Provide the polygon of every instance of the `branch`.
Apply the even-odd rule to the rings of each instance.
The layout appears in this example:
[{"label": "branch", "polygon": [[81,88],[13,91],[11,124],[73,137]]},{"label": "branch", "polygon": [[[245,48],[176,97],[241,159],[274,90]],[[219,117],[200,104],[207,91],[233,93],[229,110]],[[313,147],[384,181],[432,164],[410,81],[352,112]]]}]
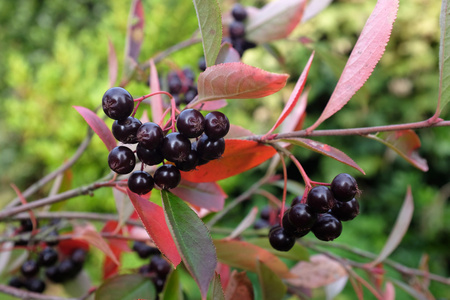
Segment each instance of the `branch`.
[{"label": "branch", "polygon": [[66,298],[54,296],[39,294],[41,293],[30,292],[20,289],[0,284],[0,292],[3,293],[13,296],[14,296],[20,299],[31,300],[31,299],[42,300],[78,300],[80,299],[74,298]]}]

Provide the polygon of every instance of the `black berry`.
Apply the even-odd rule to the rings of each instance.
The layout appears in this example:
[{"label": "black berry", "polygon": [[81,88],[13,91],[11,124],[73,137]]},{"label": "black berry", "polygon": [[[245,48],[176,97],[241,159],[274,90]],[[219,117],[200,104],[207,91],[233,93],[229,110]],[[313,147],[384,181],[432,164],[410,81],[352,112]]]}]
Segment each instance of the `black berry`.
[{"label": "black berry", "polygon": [[[21,231],[24,232],[28,232],[32,231],[33,227],[31,219],[25,219],[20,221],[21,227]],[[38,227],[38,225],[36,222],[36,227]]]},{"label": "black berry", "polygon": [[9,280],[8,284],[9,286],[17,288],[20,288],[24,286],[24,280],[22,278],[18,277],[13,277]]},{"label": "black berry", "polygon": [[182,82],[179,76],[176,72],[172,72],[168,74],[168,79],[167,77],[169,92],[172,94],[178,94],[182,89]]},{"label": "black berry", "polygon": [[317,186],[312,188],[307,197],[307,203],[311,211],[317,213],[325,213],[334,206],[335,201],[332,193],[328,187],[322,186]]},{"label": "black berry", "polygon": [[198,62],[198,67],[200,71],[205,71],[207,67],[205,57],[201,57]]},{"label": "black berry", "polygon": [[134,107],[134,102],[133,98],[129,92],[124,89],[120,87],[114,87],[107,90],[104,94],[102,100],[102,106],[104,111],[107,116],[113,119],[119,120],[124,119],[129,116],[130,116],[133,111]]},{"label": "black berry", "polygon": [[139,144],[138,144],[136,149],[136,153],[141,162],[142,162],[148,165],[156,165],[161,163],[164,159],[164,157],[162,153],[160,148],[152,149],[148,149],[143,146]]},{"label": "black berry", "polygon": [[230,127],[230,123],[227,117],[222,113],[218,111],[214,111],[209,113],[205,116],[205,132],[207,136],[213,139],[218,139],[224,137],[228,132]]},{"label": "black berry", "polygon": [[130,176],[128,180],[128,186],[131,191],[137,194],[146,194],[152,190],[154,185],[154,181],[151,175],[148,173],[144,171],[134,171]]},{"label": "black berry", "polygon": [[70,257],[71,261],[77,266],[82,266],[84,263],[86,259],[87,254],[86,250],[79,248],[74,250]]},{"label": "black berry", "polygon": [[23,276],[29,278],[35,276],[39,271],[39,266],[37,262],[33,260],[28,260],[23,263],[21,267],[21,272]]},{"label": "black berry", "polygon": [[186,93],[185,92],[184,99],[185,103],[188,104],[197,96],[198,92],[197,87],[190,87]]},{"label": "black berry", "polygon": [[50,247],[47,247],[39,253],[38,262],[39,265],[47,267],[54,265],[58,260],[58,252],[54,249]]},{"label": "black berry", "polygon": [[171,265],[165,259],[160,256],[153,256],[149,265],[151,270],[156,272],[159,278],[166,278],[171,269]]},{"label": "black berry", "polygon": [[245,36],[245,25],[243,22],[235,20],[236,21],[231,22],[229,26],[229,32],[230,36],[232,39],[241,38]]},{"label": "black berry", "polygon": [[291,209],[288,209],[285,213],[282,219],[282,224],[285,231],[287,233],[294,236],[295,238],[299,238],[305,236],[308,232],[309,234],[309,228],[305,228],[299,227],[295,224],[289,221],[289,214]]},{"label": "black berry", "polygon": [[161,150],[165,158],[166,159],[172,162],[181,162],[186,160],[188,156],[191,149],[191,143],[187,137],[178,132],[174,132],[167,134],[162,143]]},{"label": "black berry", "polygon": [[112,128],[112,132],[115,138],[119,141],[126,144],[133,144],[138,142],[137,137],[137,131],[142,124],[141,121],[136,118],[130,116],[124,119],[114,121]]},{"label": "black berry", "polygon": [[272,247],[277,250],[280,251],[288,251],[294,246],[295,242],[295,237],[287,232],[281,227],[279,226],[275,226],[277,227],[272,228],[269,233],[269,241]]},{"label": "black berry", "polygon": [[257,230],[258,229],[260,229],[265,228],[270,226],[269,222],[263,219],[257,219],[254,224],[253,227],[253,228]]},{"label": "black berry", "polygon": [[59,272],[59,266],[50,266],[52,267],[49,267],[45,270],[45,274],[48,279],[53,282],[58,283],[62,282],[64,279]]},{"label": "black berry", "polygon": [[76,266],[73,261],[69,258],[67,258],[60,262],[58,266],[58,268],[57,272],[58,272],[61,279],[63,281],[74,278],[78,273],[81,268]]},{"label": "black berry", "polygon": [[180,172],[176,166],[168,164],[166,164],[161,166],[155,171],[154,176],[154,182],[161,188],[166,190],[169,189],[175,188],[179,183],[181,179],[181,175]]},{"label": "black berry", "polygon": [[133,246],[133,251],[137,252],[140,258],[144,259],[150,257],[151,255],[160,254],[160,250],[159,252],[158,248],[149,246],[145,243],[144,242],[136,241]]},{"label": "black berry", "polygon": [[191,150],[188,155],[185,161],[181,162],[176,162],[175,164],[178,169],[185,172],[193,170],[198,166],[199,162],[199,157],[197,151],[193,150]]},{"label": "black berry", "polygon": [[338,219],[341,221],[348,221],[354,219],[359,213],[359,203],[355,197],[351,200],[346,202],[336,201],[336,205],[332,208],[331,213],[333,215]]},{"label": "black berry", "polygon": [[157,277],[153,278],[152,279],[152,280],[155,285],[155,286],[157,293],[163,292],[162,291],[164,287],[165,281],[165,280],[161,278]]},{"label": "black berry", "polygon": [[220,158],[224,152],[225,150],[225,142],[223,138],[215,139],[211,138],[205,134],[198,140],[197,145],[197,151],[199,156],[203,159],[208,161]]},{"label": "black berry", "polygon": [[135,165],[135,156],[132,150],[124,146],[117,146],[109,153],[108,158],[108,162],[110,169],[119,174],[128,174],[134,169]]},{"label": "black berry", "polygon": [[311,230],[318,239],[324,241],[331,241],[340,236],[342,229],[342,225],[340,221],[334,216],[330,214],[326,213],[319,216],[315,224]]},{"label": "black berry", "polygon": [[350,175],[345,173],[341,173],[335,177],[331,183],[331,190],[335,198],[339,201],[348,201],[352,200],[355,196],[358,190],[357,184],[355,179]]},{"label": "black berry", "polygon": [[242,21],[246,19],[247,17],[247,12],[245,8],[241,4],[237,3],[233,6],[231,13],[234,19],[238,21]]},{"label": "black berry", "polygon": [[32,292],[41,293],[45,290],[46,286],[45,282],[40,279],[36,278],[30,278],[26,280],[24,284],[27,290],[31,291]]},{"label": "black berry", "polygon": [[291,207],[295,206],[296,204],[300,204],[302,199],[302,198],[301,194],[300,196],[296,196],[292,201],[291,203]]},{"label": "black berry", "polygon": [[164,138],[164,134],[160,126],[155,123],[151,122],[146,122],[140,126],[136,134],[139,144],[148,149],[154,149],[158,148],[161,144]]},{"label": "black berry", "polygon": [[317,217],[315,213],[312,212],[307,204],[303,204],[299,203],[301,204],[297,204],[290,208],[288,217],[289,217],[290,224],[291,223],[297,228],[300,230],[308,230],[313,226],[315,222]]},{"label": "black berry", "polygon": [[187,109],[182,111],[179,115],[177,119],[176,125],[179,132],[188,138],[195,138],[201,135],[205,128],[205,119],[203,115],[197,110],[193,109]]}]

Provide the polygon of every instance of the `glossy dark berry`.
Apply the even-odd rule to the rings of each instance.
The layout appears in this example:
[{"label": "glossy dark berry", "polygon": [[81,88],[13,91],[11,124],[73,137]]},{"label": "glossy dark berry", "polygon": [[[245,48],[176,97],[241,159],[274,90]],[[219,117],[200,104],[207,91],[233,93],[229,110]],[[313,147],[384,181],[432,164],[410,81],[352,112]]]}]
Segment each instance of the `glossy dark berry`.
[{"label": "glossy dark berry", "polygon": [[296,204],[300,204],[302,199],[302,198],[301,194],[300,196],[296,196],[292,201],[291,203],[291,207],[295,206]]},{"label": "glossy dark berry", "polygon": [[245,7],[238,3],[235,3],[231,11],[231,13],[234,19],[238,21],[242,21],[246,19],[247,17],[247,12],[245,8]]},{"label": "glossy dark berry", "polygon": [[319,216],[315,224],[311,230],[318,239],[324,241],[331,241],[340,236],[342,229],[342,225],[340,221],[334,216],[330,214],[326,213]]},{"label": "glossy dark berry", "polygon": [[191,143],[187,137],[178,132],[174,132],[167,134],[162,143],[161,150],[165,158],[166,159],[172,162],[181,162],[186,160],[188,156],[191,149]]},{"label": "glossy dark berry", "polygon": [[162,130],[158,124],[151,122],[146,122],[140,126],[137,132],[137,139],[140,145],[148,149],[154,149],[158,148],[161,144],[164,138],[164,134]]},{"label": "glossy dark berry", "polygon": [[229,34],[232,39],[239,38],[241,38],[245,36],[245,25],[243,22],[235,20],[236,21],[231,22],[229,26]]},{"label": "glossy dark berry", "polygon": [[148,173],[144,171],[134,171],[130,176],[128,180],[128,186],[130,190],[131,191],[137,194],[141,195],[146,194],[152,190],[154,185],[154,181],[152,176]]},{"label": "glossy dark berry", "polygon": [[171,269],[171,266],[169,262],[160,256],[153,256],[151,260],[149,265],[151,270],[156,272],[159,278],[166,278]]},{"label": "glossy dark berry", "polygon": [[312,212],[307,204],[302,204],[301,203],[294,205],[289,211],[289,221],[297,228],[301,230],[307,230],[311,228],[314,224],[317,218],[316,214]]},{"label": "glossy dark berry", "polygon": [[197,87],[190,87],[186,93],[185,92],[184,98],[185,104],[189,104],[198,94],[198,92]]},{"label": "glossy dark berry", "polygon": [[133,251],[137,252],[140,258],[144,259],[149,257],[152,255],[160,254],[160,252],[158,249],[158,248],[150,246],[143,242],[137,241],[136,241],[133,246]]},{"label": "glossy dark berry", "polygon": [[108,162],[110,169],[119,174],[128,174],[134,169],[135,165],[135,156],[132,150],[124,146],[118,146],[111,150],[108,156]]},{"label": "glossy dark berry", "polygon": [[180,172],[176,166],[168,164],[166,164],[161,166],[155,171],[154,176],[154,182],[162,189],[166,189],[164,190],[175,188],[179,183],[181,179],[181,175]]},{"label": "glossy dark berry", "polygon": [[71,261],[76,265],[81,266],[83,265],[86,259],[87,254],[86,250],[82,249],[83,248],[78,248],[73,251],[70,257]]},{"label": "glossy dark berry", "polygon": [[138,142],[137,137],[137,131],[142,124],[140,120],[136,118],[130,116],[121,120],[114,120],[112,127],[112,132],[115,138],[119,141],[126,144],[133,144]]},{"label": "glossy dark berry", "polygon": [[260,214],[261,219],[268,221],[269,221],[272,209],[270,206],[266,206],[261,209]]},{"label": "glossy dark berry", "polygon": [[139,144],[138,144],[136,148],[136,153],[141,162],[142,162],[147,165],[155,165],[159,164],[164,161],[164,157],[163,155],[160,148],[152,149],[148,149],[143,146]]},{"label": "glossy dark berry", "polygon": [[272,247],[277,250],[280,251],[288,251],[294,246],[295,242],[295,238],[293,235],[289,235],[282,227],[278,226],[276,228],[272,228],[270,232],[269,233],[269,241]]},{"label": "glossy dark berry", "polygon": [[153,283],[155,284],[155,288],[157,292],[158,293],[162,292],[163,288],[164,288],[165,280],[161,278],[157,277],[153,278],[152,279]]},{"label": "glossy dark berry", "polygon": [[336,200],[341,201],[349,201],[353,199],[358,191],[358,187],[355,179],[350,175],[345,173],[341,173],[336,176],[331,183],[331,190]]},{"label": "glossy dark berry", "polygon": [[61,277],[63,281],[74,278],[78,273],[81,269],[81,268],[76,266],[73,261],[69,258],[67,258],[60,262],[58,266],[58,270],[57,271]]},{"label": "glossy dark berry", "polygon": [[224,137],[228,132],[230,127],[230,123],[227,117],[222,113],[218,111],[214,111],[209,113],[205,116],[205,132],[207,136],[213,139],[218,139]]},{"label": "glossy dark berry", "polygon": [[169,92],[172,94],[178,94],[182,89],[182,82],[179,76],[176,72],[170,72],[168,75],[167,79]]},{"label": "glossy dark berry", "polygon": [[292,235],[296,238],[300,238],[304,236],[308,233],[309,233],[310,229],[308,228],[297,227],[296,224],[294,224],[289,221],[289,217],[290,209],[288,209],[285,213],[282,220],[283,227],[286,233],[290,235]]},{"label": "glossy dark berry", "polygon": [[185,161],[181,162],[176,162],[175,164],[177,168],[181,171],[185,171],[185,172],[193,170],[198,166],[199,160],[199,156],[197,152],[197,151],[191,149]]},{"label": "glossy dark berry", "polygon": [[45,282],[38,278],[28,278],[24,283],[26,289],[32,292],[41,293],[45,290],[46,286]]},{"label": "glossy dark berry", "polygon": [[200,136],[204,132],[205,126],[205,119],[203,115],[199,111],[195,109],[184,109],[179,115],[176,122],[176,125],[179,132],[188,138],[195,138]]},{"label": "glossy dark berry", "polygon": [[124,119],[129,116],[130,116],[133,111],[134,107],[134,102],[133,98],[130,93],[126,90],[120,87],[114,87],[107,90],[104,94],[102,98],[102,104],[103,110],[107,116],[113,119],[119,120]]},{"label": "glossy dark berry", "polygon": [[20,269],[23,276],[29,278],[35,276],[39,271],[39,267],[38,263],[34,260],[27,260],[22,264],[21,269]]},{"label": "glossy dark berry", "polygon": [[307,197],[307,203],[311,211],[317,213],[325,213],[334,206],[335,201],[332,193],[328,187],[324,186],[317,186],[312,188]]},{"label": "glossy dark berry", "polygon": [[57,230],[52,230],[46,237],[46,242],[45,242],[47,246],[55,246],[59,244],[59,234]]},{"label": "glossy dark berry", "polygon": [[[31,219],[25,219],[20,221],[21,227],[21,232],[29,232],[33,230],[33,227]],[[38,227],[38,225],[36,222],[36,227]]]},{"label": "glossy dark berry", "polygon": [[8,285],[12,287],[19,288],[23,287],[24,285],[24,280],[22,278],[18,277],[13,277],[8,281]]},{"label": "glossy dark berry", "polygon": [[201,57],[198,62],[198,67],[200,71],[205,71],[207,67],[205,57]]},{"label": "glossy dark berry", "polygon": [[338,219],[341,221],[348,221],[354,219],[359,213],[359,203],[355,197],[351,200],[346,202],[336,201],[336,205],[332,208],[331,213],[333,215]]},{"label": "glossy dark berry", "polygon": [[47,267],[54,265],[58,260],[58,252],[54,249],[50,247],[47,247],[40,252],[38,258],[38,264],[42,266]]},{"label": "glossy dark berry", "polygon": [[144,276],[149,276],[151,274],[152,270],[150,268],[149,264],[146,264],[142,266],[138,269],[139,274],[143,275]]},{"label": "glossy dark berry", "polygon": [[225,142],[223,138],[215,139],[211,138],[205,134],[198,140],[197,145],[197,152],[200,157],[201,158],[208,161],[220,158],[224,152],[225,150]]},{"label": "glossy dark berry", "polygon": [[59,266],[50,266],[52,267],[49,267],[45,270],[45,274],[48,279],[53,282],[58,283],[62,282],[64,279],[59,272]]}]

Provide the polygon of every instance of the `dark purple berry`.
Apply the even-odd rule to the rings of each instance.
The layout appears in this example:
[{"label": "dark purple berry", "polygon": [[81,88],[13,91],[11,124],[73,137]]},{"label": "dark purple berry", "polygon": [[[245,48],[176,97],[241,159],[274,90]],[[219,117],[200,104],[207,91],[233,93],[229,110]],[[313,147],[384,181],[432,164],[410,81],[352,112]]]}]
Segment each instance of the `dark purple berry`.
[{"label": "dark purple berry", "polygon": [[301,194],[300,196],[296,196],[292,201],[291,203],[291,207],[295,206],[296,204],[300,204],[302,199],[302,198]]},{"label": "dark purple berry", "polygon": [[39,271],[39,266],[37,262],[33,260],[28,260],[24,262],[21,267],[21,272],[23,276],[29,278],[35,276]]},{"label": "dark purple berry", "polygon": [[197,151],[191,149],[185,161],[181,162],[176,162],[175,164],[177,168],[181,171],[185,171],[185,172],[193,170],[198,166],[199,161],[199,157]]},{"label": "dark purple berry", "polygon": [[203,72],[204,71],[205,71],[207,67],[205,57],[201,57],[198,62],[198,66],[199,70]]},{"label": "dark purple berry", "polygon": [[135,156],[132,150],[124,146],[117,146],[109,153],[108,158],[108,162],[110,169],[119,174],[127,174],[134,170],[135,164]]},{"label": "dark purple berry", "polygon": [[[21,232],[29,232],[33,230],[33,225],[31,219],[27,218],[29,219],[24,219],[20,221],[21,227]],[[38,223],[36,223],[36,227],[38,227]]]},{"label": "dark purple berry", "polygon": [[180,172],[176,166],[170,164],[166,164],[161,166],[155,171],[154,176],[154,181],[160,188],[165,190],[175,188],[179,183],[181,179],[181,176]]},{"label": "dark purple berry", "polygon": [[141,121],[136,118],[130,116],[125,119],[119,120],[114,121],[112,128],[112,132],[115,138],[119,141],[126,144],[133,144],[138,142],[137,137],[137,131],[142,124]]},{"label": "dark purple berry", "polygon": [[166,159],[172,162],[181,162],[186,160],[188,156],[191,149],[191,143],[187,137],[178,132],[174,132],[167,134],[162,143],[161,150],[165,158]]},{"label": "dark purple berry", "polygon": [[214,111],[209,113],[205,116],[205,134],[209,137],[213,139],[218,139],[224,137],[228,132],[230,127],[230,123],[227,117],[222,113],[218,111]]},{"label": "dark purple berry", "polygon": [[141,162],[148,165],[156,165],[161,163],[164,159],[164,157],[162,153],[160,148],[152,149],[150,150],[139,144],[138,144],[136,149],[136,153]]},{"label": "dark purple berry", "polygon": [[332,193],[328,187],[324,186],[317,186],[312,188],[307,197],[307,203],[311,211],[317,213],[325,213],[334,206],[335,201]]},{"label": "dark purple berry", "polygon": [[345,173],[341,173],[336,176],[331,183],[331,190],[336,200],[341,201],[348,201],[352,200],[355,196],[358,190],[357,181],[350,175]]},{"label": "dark purple berry", "polygon": [[310,230],[309,228],[305,228],[299,227],[289,221],[289,217],[290,211],[292,209],[288,209],[285,213],[282,220],[283,227],[286,233],[290,235],[292,235],[296,238],[300,238],[306,235]]},{"label": "dark purple berry", "polygon": [[144,276],[149,276],[151,274],[152,270],[150,268],[149,264],[146,264],[142,266],[138,269],[139,274],[143,275]]},{"label": "dark purple berry", "polygon": [[354,219],[359,213],[359,203],[355,197],[351,200],[346,202],[336,201],[336,202],[335,206],[331,209],[331,214],[341,221],[348,221]]},{"label": "dark purple berry", "polygon": [[58,283],[62,282],[64,280],[58,270],[59,270],[59,266],[51,266],[45,270],[45,274],[48,279],[53,282]]},{"label": "dark purple berry", "polygon": [[301,203],[294,205],[289,211],[289,219],[290,223],[298,229],[301,230],[308,230],[313,226],[315,222],[317,217],[315,213],[312,212],[307,204],[302,204]]},{"label": "dark purple berry", "polygon": [[185,104],[188,104],[197,96],[198,92],[197,87],[190,87],[186,93],[185,92],[184,98]]},{"label": "dark purple berry", "polygon": [[134,171],[130,176],[128,180],[128,186],[130,190],[131,191],[137,194],[141,195],[146,194],[152,190],[154,185],[154,181],[151,175],[148,173],[144,171]]},{"label": "dark purple berry", "polygon": [[151,270],[156,272],[159,278],[166,278],[171,269],[171,266],[169,262],[160,256],[153,256],[151,260],[149,265]]},{"label": "dark purple berry", "polygon": [[36,278],[28,278],[24,283],[26,289],[32,292],[41,293],[45,290],[46,286],[45,282],[40,279]]},{"label": "dark purple berry", "polygon": [[178,117],[176,123],[177,128],[179,132],[188,138],[195,138],[200,136],[204,132],[205,126],[205,119],[203,115],[197,110],[193,109],[186,109],[181,112]]},{"label": "dark purple berry", "polygon": [[294,246],[295,242],[295,238],[294,236],[289,234],[281,227],[279,226],[275,226],[277,227],[271,229],[269,233],[269,241],[272,247],[277,250],[280,251],[288,251]]},{"label": "dark purple berry", "polygon": [[183,74],[190,84],[192,85],[195,80],[196,75],[192,69],[188,67],[187,67],[182,70]]},{"label": "dark purple berry", "polygon": [[24,280],[22,278],[18,277],[13,277],[9,280],[8,285],[12,287],[19,288],[24,287]]},{"label": "dark purple berry", "polygon": [[265,207],[261,209],[260,214],[261,219],[268,221],[270,220],[270,217],[272,209],[270,206],[265,206]]},{"label": "dark purple berry", "polygon": [[83,265],[86,259],[87,254],[86,250],[82,249],[83,248],[78,248],[73,251],[70,257],[71,261],[76,265],[81,266]]},{"label": "dark purple berry", "polygon": [[223,138],[216,139],[210,138],[210,137],[206,135],[202,135],[202,137],[198,140],[197,145],[197,152],[200,157],[201,158],[208,161],[220,158],[224,152],[225,150],[225,142]]},{"label": "dark purple berry", "polygon": [[257,219],[254,224],[253,227],[253,228],[257,230],[258,229],[266,228],[270,226],[269,222],[263,219]]},{"label": "dark purple berry", "polygon": [[326,213],[319,216],[315,224],[311,230],[318,239],[324,241],[331,241],[340,236],[342,229],[342,225],[340,221],[334,216],[330,214]]},{"label": "dark purple berry", "polygon": [[168,75],[167,79],[169,91],[172,94],[178,94],[182,89],[182,82],[179,76],[176,72],[170,72]]},{"label": "dark purple berry", "polygon": [[150,246],[143,242],[137,241],[136,241],[133,246],[133,251],[137,252],[140,258],[144,259],[150,257],[151,255],[155,255],[160,254],[160,251],[158,249],[158,248]]},{"label": "dark purple berry", "polygon": [[107,90],[104,94],[102,98],[102,106],[104,111],[107,116],[113,119],[119,120],[124,119],[129,116],[130,116],[133,111],[134,107],[134,102],[133,98],[129,92],[124,89],[120,87],[114,87]]},{"label": "dark purple berry", "polygon": [[238,3],[235,3],[231,11],[231,13],[234,19],[238,21],[242,21],[246,19],[247,17],[247,12],[245,8],[245,7]]},{"label": "dark purple berry", "polygon": [[54,249],[50,247],[48,247],[44,249],[39,253],[38,262],[38,264],[42,266],[47,267],[54,265],[58,260],[58,252]]},{"label": "dark purple berry", "polygon": [[241,38],[245,36],[245,25],[243,22],[235,20],[236,21],[231,22],[229,26],[229,34],[232,39]]},{"label": "dark purple berry", "polygon": [[160,126],[155,123],[151,122],[146,122],[140,126],[137,132],[137,139],[140,145],[148,149],[154,149],[158,148],[161,144],[164,138],[164,134]]},{"label": "dark purple berry", "polygon": [[61,277],[63,281],[74,278],[78,273],[81,269],[81,266],[77,266],[70,258],[67,258],[60,262],[58,266],[58,270],[57,271]]},{"label": "dark purple berry", "polygon": [[153,283],[155,284],[155,288],[157,292],[158,293],[162,292],[163,288],[164,288],[165,280],[161,278],[157,277],[153,278],[152,279]]}]

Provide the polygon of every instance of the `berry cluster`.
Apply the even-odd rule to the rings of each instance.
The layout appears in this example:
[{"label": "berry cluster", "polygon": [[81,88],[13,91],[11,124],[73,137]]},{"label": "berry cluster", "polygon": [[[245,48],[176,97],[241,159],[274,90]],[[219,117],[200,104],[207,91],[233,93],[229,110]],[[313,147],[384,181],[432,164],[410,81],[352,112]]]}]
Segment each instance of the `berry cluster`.
[{"label": "berry cluster", "polygon": [[311,189],[307,196],[306,203],[301,203],[298,197],[293,200],[292,207],[286,210],[283,216],[282,223],[283,226],[276,226],[271,229],[269,233],[269,240],[273,248],[280,251],[288,251],[294,246],[296,238],[301,238],[311,231],[320,240],[327,241],[331,241],[340,236],[342,229],[342,225],[341,221],[348,221],[354,219],[359,213],[359,204],[355,197],[358,191],[358,187],[355,179],[350,174],[342,173],[335,177],[331,183],[331,187],[321,186],[317,186]]},{"label": "berry cluster", "polygon": [[169,93],[173,96],[178,107],[181,104],[188,104],[197,96],[198,92],[197,87],[195,83],[195,74],[191,68],[185,68],[181,71],[174,71],[170,72],[167,76],[167,84]]},{"label": "berry cluster", "polygon": [[115,120],[112,126],[112,133],[118,141],[128,144],[137,144],[136,153],[142,163],[148,165],[158,165],[165,160],[174,164],[165,163],[157,168],[153,176],[142,170],[133,172],[136,162],[135,154],[131,149],[125,146],[118,146],[111,150],[108,156],[109,167],[118,174],[131,174],[128,180],[128,186],[131,191],[138,194],[146,194],[153,189],[154,184],[163,189],[171,189],[176,187],[181,179],[180,171],[188,171],[193,170],[198,166],[221,157],[225,149],[225,143],[224,136],[228,133],[230,126],[229,120],[223,113],[216,111],[211,112],[204,116],[196,109],[186,109],[180,112],[176,120],[176,126],[177,132],[165,133],[158,124],[151,122],[143,123],[130,115],[134,106],[134,101],[130,94],[124,88],[116,87],[106,91],[102,100],[103,109],[106,115]]},{"label": "berry cluster", "polygon": [[256,44],[245,39],[245,25],[244,21],[246,20],[247,16],[247,12],[244,6],[238,3],[233,6],[231,13],[233,17],[233,21],[229,25],[228,29],[229,35],[229,40],[224,38],[223,42],[230,42],[235,50],[242,56],[246,50],[256,47]]},{"label": "berry cluster", "polygon": [[138,254],[140,258],[144,259],[151,258],[149,263],[144,265],[139,268],[139,273],[144,276],[150,278],[155,285],[156,289],[158,293],[162,291],[166,280],[167,276],[171,270],[171,264],[161,257],[160,252],[157,248],[149,246],[143,242],[136,241],[134,244],[132,249]]}]

